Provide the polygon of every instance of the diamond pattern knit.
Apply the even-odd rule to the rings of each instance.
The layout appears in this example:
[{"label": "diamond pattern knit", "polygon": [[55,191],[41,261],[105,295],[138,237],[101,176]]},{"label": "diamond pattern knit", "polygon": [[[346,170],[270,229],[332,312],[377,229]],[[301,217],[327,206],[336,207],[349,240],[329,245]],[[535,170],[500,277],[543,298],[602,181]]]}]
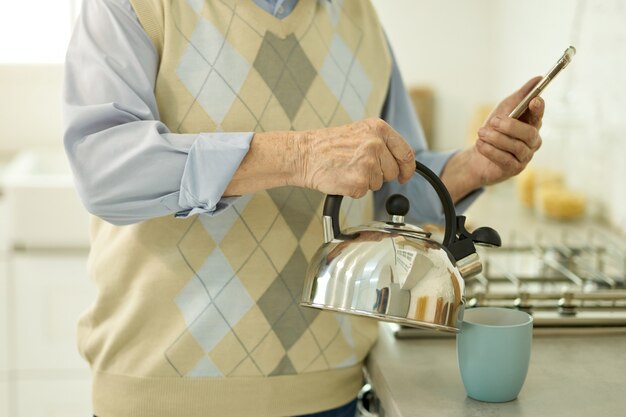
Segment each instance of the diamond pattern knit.
[{"label": "diamond pattern knit", "polygon": [[[298,307],[306,266],[323,241],[321,214],[324,195],[312,190],[284,187],[244,196],[218,216],[195,216],[184,220],[166,217],[120,228],[95,220],[92,272],[101,289],[98,304],[84,323],[90,323],[90,344],[86,349],[95,369],[111,374],[165,379],[169,396],[176,390],[181,398],[197,385],[167,385],[171,380],[230,380],[233,385],[266,387],[280,397],[296,396],[283,387],[292,386],[296,392],[305,391],[298,383],[300,376],[326,372],[358,376],[358,367],[376,338],[376,322]],[[162,121],[174,132],[303,130],[343,124],[365,117],[379,117],[385,97],[390,73],[390,60],[384,36],[369,2],[300,0],[290,16],[281,21],[263,12],[249,0],[131,0],[138,16],[161,56],[155,91]],[[360,224],[372,216],[371,197],[357,200],[345,199],[341,215],[342,225]],[[332,401],[348,400],[360,381],[346,385],[331,378],[324,395]],[[220,395],[180,403],[205,404],[220,415]],[[297,409],[298,403],[278,407],[268,403],[266,409],[279,415]],[[246,415],[246,404],[229,405],[222,410]],[[145,408],[164,406],[154,396]],[[294,377],[286,385],[273,377]],[[113,323],[113,331],[102,331]]]}]

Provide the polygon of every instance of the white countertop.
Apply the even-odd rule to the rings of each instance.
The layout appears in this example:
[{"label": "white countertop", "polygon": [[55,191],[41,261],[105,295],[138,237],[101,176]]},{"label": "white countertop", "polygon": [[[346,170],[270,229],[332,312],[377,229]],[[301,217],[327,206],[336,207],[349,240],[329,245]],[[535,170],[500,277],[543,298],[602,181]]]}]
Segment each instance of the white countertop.
[{"label": "white countertop", "polygon": [[472,417],[476,416],[519,417],[587,417],[591,416],[616,417],[626,416],[626,335],[563,337],[556,336],[534,337],[529,370],[523,389],[516,400],[505,403],[486,403],[470,399],[465,393],[458,368],[454,338],[396,340],[389,324],[381,324],[380,338],[368,359],[367,366],[374,389],[381,402],[387,417]]}]

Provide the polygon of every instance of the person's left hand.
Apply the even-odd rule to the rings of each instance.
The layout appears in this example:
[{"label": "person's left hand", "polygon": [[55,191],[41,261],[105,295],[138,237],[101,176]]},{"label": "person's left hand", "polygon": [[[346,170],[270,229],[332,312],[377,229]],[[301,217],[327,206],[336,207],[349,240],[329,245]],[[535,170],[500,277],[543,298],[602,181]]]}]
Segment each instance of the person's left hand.
[{"label": "person's left hand", "polygon": [[501,102],[488,117],[485,123],[477,132],[478,136],[475,146],[475,152],[473,164],[474,175],[478,175],[482,185],[490,185],[502,181],[520,173],[527,166],[542,143],[539,132],[544,111],[544,102],[541,97],[537,97],[530,102],[528,110],[517,120],[507,116],[515,107],[537,83],[541,77],[535,77],[527,82],[524,86]]},{"label": "person's left hand", "polygon": [[449,160],[444,169],[441,178],[455,202],[473,190],[483,186],[495,184],[518,174],[525,168],[541,145],[542,141],[539,132],[541,126],[544,109],[544,102],[542,98],[536,97],[530,102],[528,110],[517,120],[508,116],[515,107],[542,77],[534,77],[517,91],[503,100],[491,113],[484,124],[478,131],[475,145],[456,154]]}]

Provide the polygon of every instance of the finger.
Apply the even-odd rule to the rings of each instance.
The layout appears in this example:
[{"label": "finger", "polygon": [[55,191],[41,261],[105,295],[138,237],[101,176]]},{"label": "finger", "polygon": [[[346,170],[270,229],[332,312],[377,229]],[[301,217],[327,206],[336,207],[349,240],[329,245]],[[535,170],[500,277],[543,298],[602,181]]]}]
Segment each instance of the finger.
[{"label": "finger", "polygon": [[382,134],[388,149],[397,162],[399,169],[399,174],[398,179],[401,183],[405,183],[411,178],[415,171],[415,153],[402,136],[398,134],[395,130],[385,123]]},{"label": "finger", "polygon": [[537,128],[527,123],[512,118],[495,116],[490,120],[489,125],[499,132],[511,138],[517,139],[525,143],[530,149],[534,150],[539,148],[539,137]]},{"label": "finger", "polygon": [[373,178],[372,174],[370,174],[370,178],[365,178],[364,176],[360,176],[359,173],[354,173],[351,175],[347,176],[346,180],[347,180],[345,187],[336,194],[351,196],[353,198],[358,199],[364,196],[368,191],[370,189]]},{"label": "finger", "polygon": [[369,189],[375,191],[379,190],[382,186],[384,181],[383,171],[379,168],[378,169],[374,169],[370,171],[370,174]]},{"label": "finger", "polygon": [[510,153],[497,148],[489,143],[480,139],[478,139],[476,143],[477,149],[480,153],[500,168],[504,172],[508,175],[514,175],[522,171],[525,165],[520,162]]},{"label": "finger", "polygon": [[545,105],[544,99],[538,96],[533,99],[529,104],[529,108],[523,115],[523,117],[519,119],[533,126],[537,129],[541,128],[543,115],[544,115]]},{"label": "finger", "polygon": [[380,165],[382,170],[383,176],[384,181],[390,181],[395,179],[399,177],[400,169],[397,160],[393,156],[388,150],[385,150],[379,158],[380,160]]},{"label": "finger", "polygon": [[530,161],[534,152],[525,142],[508,136],[494,129],[480,128],[478,134],[479,139],[491,145],[499,150],[509,153],[519,161],[519,162],[526,163]]}]

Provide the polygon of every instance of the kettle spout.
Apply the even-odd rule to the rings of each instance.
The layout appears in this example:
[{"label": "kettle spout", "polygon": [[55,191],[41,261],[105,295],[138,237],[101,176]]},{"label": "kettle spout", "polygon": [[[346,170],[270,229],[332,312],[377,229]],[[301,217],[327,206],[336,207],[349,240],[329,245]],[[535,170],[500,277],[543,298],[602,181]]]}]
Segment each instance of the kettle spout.
[{"label": "kettle spout", "polygon": [[465,216],[456,216],[456,227],[458,235],[448,249],[449,249],[452,257],[457,266],[462,277],[466,279],[472,276],[476,275],[482,271],[482,264],[478,255],[474,244],[485,246],[497,247],[501,246],[501,239],[497,231],[488,227],[481,227],[475,230],[473,233],[468,231],[465,226]]},{"label": "kettle spout", "polygon": [[467,256],[456,261],[456,265],[463,279],[467,279],[478,274],[482,271],[482,264],[478,254],[475,251]]}]

